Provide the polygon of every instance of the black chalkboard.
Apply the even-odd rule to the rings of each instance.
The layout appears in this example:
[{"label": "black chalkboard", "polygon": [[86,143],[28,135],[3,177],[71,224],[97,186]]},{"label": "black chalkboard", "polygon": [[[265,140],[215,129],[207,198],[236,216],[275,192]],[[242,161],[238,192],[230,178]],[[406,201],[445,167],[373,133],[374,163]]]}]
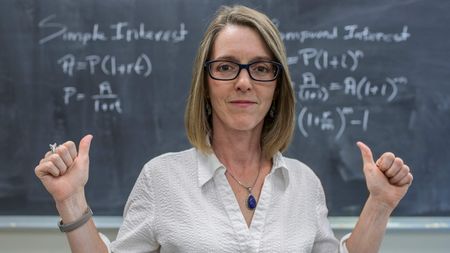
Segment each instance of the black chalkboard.
[{"label": "black chalkboard", "polygon": [[[54,203],[34,175],[34,168],[50,143],[74,139],[77,143],[84,134],[92,133],[94,137],[91,153],[91,170],[86,196],[97,215],[121,215],[125,201],[144,163],[154,156],[170,151],[179,151],[190,147],[184,132],[183,115],[190,82],[192,64],[202,32],[220,4],[233,4],[235,1],[177,0],[139,1],[118,0],[112,1],[50,1],[13,0],[0,2],[0,215],[56,215]],[[285,155],[300,159],[312,167],[324,184],[331,216],[357,216],[367,195],[361,169],[361,157],[354,143],[359,139],[371,146],[376,156],[387,150],[395,152],[409,164],[415,176],[414,185],[396,211],[397,216],[450,215],[450,23],[450,2],[445,0],[433,1],[399,1],[266,0],[239,2],[266,12],[278,26],[285,41],[297,99],[297,124],[294,141]]]}]

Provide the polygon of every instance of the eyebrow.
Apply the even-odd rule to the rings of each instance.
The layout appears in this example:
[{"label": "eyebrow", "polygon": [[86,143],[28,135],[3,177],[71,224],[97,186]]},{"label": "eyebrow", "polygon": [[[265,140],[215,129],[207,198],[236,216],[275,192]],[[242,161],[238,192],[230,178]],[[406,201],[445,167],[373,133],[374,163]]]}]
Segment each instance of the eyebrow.
[{"label": "eyebrow", "polygon": [[[214,59],[212,60],[224,60],[231,61],[235,62],[240,63],[238,59],[236,57],[227,55],[223,55],[225,56],[221,56]],[[259,61],[272,61],[273,59],[272,57],[266,56],[259,56],[252,58],[249,62],[249,63]]]}]

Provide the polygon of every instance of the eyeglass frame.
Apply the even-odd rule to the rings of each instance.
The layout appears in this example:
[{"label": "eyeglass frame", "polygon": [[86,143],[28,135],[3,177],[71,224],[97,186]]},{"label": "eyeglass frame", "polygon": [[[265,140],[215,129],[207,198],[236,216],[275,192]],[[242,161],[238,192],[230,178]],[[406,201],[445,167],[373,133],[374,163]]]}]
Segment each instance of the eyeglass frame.
[{"label": "eyeglass frame", "polygon": [[[246,69],[249,76],[252,80],[259,82],[271,82],[277,79],[282,71],[284,66],[280,63],[275,61],[265,60],[256,61],[246,64],[241,64],[233,61],[227,60],[209,60],[204,63],[204,67],[210,77],[215,80],[224,81],[230,81],[236,79],[239,75],[242,69]],[[227,62],[235,64],[239,66],[239,69],[235,77],[230,79],[224,79],[213,77],[209,66],[215,62]],[[262,63],[260,62],[265,62],[269,63],[274,64],[277,68],[276,74],[273,79],[269,80],[259,80],[254,78],[250,72],[249,67],[254,64],[257,63]]]}]

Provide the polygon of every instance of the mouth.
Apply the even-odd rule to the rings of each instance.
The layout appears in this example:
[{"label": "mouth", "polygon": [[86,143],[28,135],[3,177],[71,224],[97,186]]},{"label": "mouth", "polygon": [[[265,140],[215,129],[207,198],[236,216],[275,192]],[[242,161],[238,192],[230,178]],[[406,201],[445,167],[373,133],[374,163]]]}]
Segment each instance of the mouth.
[{"label": "mouth", "polygon": [[233,100],[231,101],[230,102],[230,103],[243,104],[256,104],[256,102],[249,100]]},{"label": "mouth", "polygon": [[230,101],[231,104],[236,106],[244,108],[257,104],[255,101],[247,100],[234,100]]}]

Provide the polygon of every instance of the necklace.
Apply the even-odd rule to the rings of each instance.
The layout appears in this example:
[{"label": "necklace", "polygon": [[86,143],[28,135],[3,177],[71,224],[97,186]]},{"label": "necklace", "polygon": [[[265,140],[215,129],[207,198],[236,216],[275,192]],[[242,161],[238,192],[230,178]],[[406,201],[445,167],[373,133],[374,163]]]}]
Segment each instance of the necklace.
[{"label": "necklace", "polygon": [[260,166],[258,170],[258,173],[256,178],[251,186],[247,186],[243,184],[237,179],[227,170],[226,171],[237,183],[248,191],[249,195],[246,202],[247,205],[246,205],[249,210],[253,210],[256,208],[257,202],[252,192],[252,190],[256,183],[259,177],[261,166]]}]

